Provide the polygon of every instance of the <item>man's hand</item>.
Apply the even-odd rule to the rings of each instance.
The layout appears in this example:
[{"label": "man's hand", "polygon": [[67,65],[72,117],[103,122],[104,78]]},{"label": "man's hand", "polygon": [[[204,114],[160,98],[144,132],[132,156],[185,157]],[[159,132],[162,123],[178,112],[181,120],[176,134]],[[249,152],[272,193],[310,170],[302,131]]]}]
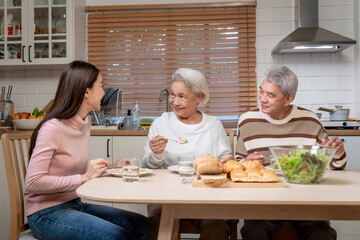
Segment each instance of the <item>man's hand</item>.
[{"label": "man's hand", "polygon": [[343,154],[345,150],[344,151],[344,146],[342,141],[336,136],[333,136],[330,140],[326,139],[322,139],[322,144],[323,142],[324,146],[336,147],[338,148],[337,152],[336,152],[334,157],[336,158],[340,158]]},{"label": "man's hand", "polygon": [[223,163],[224,163],[230,160],[236,160],[233,156],[229,156],[229,157],[222,158],[221,161]]},{"label": "man's hand", "polygon": [[264,156],[258,153],[259,152],[254,152],[254,153],[247,156],[246,159],[247,160],[257,160],[261,162],[262,163],[266,162],[265,161],[265,160]]}]

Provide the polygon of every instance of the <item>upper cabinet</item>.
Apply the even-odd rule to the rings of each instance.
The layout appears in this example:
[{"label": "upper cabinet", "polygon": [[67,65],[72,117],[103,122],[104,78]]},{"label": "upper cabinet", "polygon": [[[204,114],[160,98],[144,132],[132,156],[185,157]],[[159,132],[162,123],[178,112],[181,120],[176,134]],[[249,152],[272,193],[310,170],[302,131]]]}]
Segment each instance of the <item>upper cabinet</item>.
[{"label": "upper cabinet", "polygon": [[37,65],[66,64],[75,59],[85,59],[85,53],[86,29],[85,0],[0,0],[0,65],[5,66],[13,65],[18,66],[24,65],[25,66]]}]

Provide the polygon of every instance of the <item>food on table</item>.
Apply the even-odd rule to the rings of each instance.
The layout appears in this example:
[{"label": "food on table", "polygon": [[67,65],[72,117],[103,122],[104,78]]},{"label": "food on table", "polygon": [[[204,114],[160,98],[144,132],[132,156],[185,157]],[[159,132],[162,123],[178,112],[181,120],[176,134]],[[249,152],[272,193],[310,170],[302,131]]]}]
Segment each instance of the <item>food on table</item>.
[{"label": "food on table", "polygon": [[243,165],[245,169],[250,168],[263,169],[264,167],[260,161],[256,160],[247,160],[239,162]]},{"label": "food on table", "polygon": [[208,184],[212,183],[217,184],[221,184],[226,182],[227,180],[227,175],[225,174],[221,174],[217,175],[201,175],[201,179],[203,183]]},{"label": "food on table", "polygon": [[233,160],[228,161],[222,165],[220,159],[213,156],[207,155],[209,156],[203,156],[197,157],[194,161],[194,167],[197,178],[200,179],[204,183],[225,183],[229,177],[233,182],[239,182],[239,185],[241,182],[254,183],[258,182],[265,183],[274,183],[278,182],[278,177],[276,173],[269,169],[265,169],[260,161],[254,160],[247,160],[240,162]]},{"label": "food on table", "polygon": [[266,169],[248,168],[244,170],[240,168],[236,169],[235,169],[230,172],[230,179],[234,182],[264,182],[269,183],[278,181],[278,177],[276,173],[269,169]]},{"label": "food on table", "polygon": [[231,172],[231,171],[235,169],[239,169],[239,168],[243,170],[245,169],[241,163],[237,161],[233,160],[230,160],[225,163],[224,162],[222,169],[223,167],[222,172],[227,174]]},{"label": "food on table", "polygon": [[[106,172],[111,174],[120,175],[122,174],[122,168],[111,168],[113,169],[108,169]],[[147,168],[140,168],[139,170],[139,174],[142,175],[148,174],[152,172],[152,170]]]},{"label": "food on table", "polygon": [[317,151],[316,154],[312,154],[305,149],[300,149],[294,154],[290,152],[286,155],[280,158],[278,158],[278,162],[287,181],[293,183],[314,183],[320,181],[325,170],[330,160],[328,156],[322,151]]},{"label": "food on table", "polygon": [[205,175],[212,175],[221,174],[222,172],[222,165],[220,159],[210,155],[206,155],[208,156],[200,156],[194,159],[194,170],[196,175],[198,179],[200,179],[200,175],[204,174]]}]

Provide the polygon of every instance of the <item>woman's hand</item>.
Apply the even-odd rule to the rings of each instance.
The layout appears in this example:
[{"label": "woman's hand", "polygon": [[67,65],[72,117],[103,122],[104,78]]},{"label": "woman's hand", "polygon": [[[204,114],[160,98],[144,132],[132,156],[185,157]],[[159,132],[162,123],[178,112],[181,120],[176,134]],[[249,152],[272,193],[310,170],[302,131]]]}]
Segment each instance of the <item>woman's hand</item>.
[{"label": "woman's hand", "polygon": [[110,164],[109,162],[104,159],[100,158],[92,160],[89,162],[86,172],[82,175],[81,176],[81,183],[84,183],[92,179],[97,177],[105,171]]},{"label": "woman's hand", "polygon": [[124,162],[125,163],[127,159],[128,158],[121,158],[114,163],[110,165],[110,168],[122,168]]},{"label": "woman's hand", "polygon": [[343,143],[337,136],[333,136],[330,140],[324,139],[322,139],[322,144],[323,142],[324,146],[337,147],[338,149],[334,156],[335,158],[339,158],[343,155],[344,151],[344,147]]},{"label": "woman's hand", "polygon": [[156,154],[161,154],[164,150],[167,144],[168,140],[163,137],[158,135],[159,136],[157,136],[151,140],[150,139],[149,145],[152,152]]},{"label": "woman's hand", "polygon": [[246,159],[247,160],[257,160],[261,162],[262,163],[266,162],[265,161],[264,156],[258,153],[259,152],[254,152],[254,153],[247,156]]}]

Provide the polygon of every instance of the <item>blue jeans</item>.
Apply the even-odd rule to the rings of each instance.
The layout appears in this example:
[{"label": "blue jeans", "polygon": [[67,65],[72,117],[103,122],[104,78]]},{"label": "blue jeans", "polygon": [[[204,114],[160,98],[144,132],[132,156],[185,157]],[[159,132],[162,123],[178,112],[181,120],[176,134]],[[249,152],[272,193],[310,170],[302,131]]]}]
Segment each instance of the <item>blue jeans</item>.
[{"label": "blue jeans", "polygon": [[112,239],[131,240],[147,240],[151,238],[152,228],[151,224],[147,218],[139,214],[111,207],[84,203],[78,198],[68,202],[41,210],[27,217],[29,225],[34,236],[39,239],[54,239],[63,240],[70,239],[83,240],[101,239],[108,240]]}]

